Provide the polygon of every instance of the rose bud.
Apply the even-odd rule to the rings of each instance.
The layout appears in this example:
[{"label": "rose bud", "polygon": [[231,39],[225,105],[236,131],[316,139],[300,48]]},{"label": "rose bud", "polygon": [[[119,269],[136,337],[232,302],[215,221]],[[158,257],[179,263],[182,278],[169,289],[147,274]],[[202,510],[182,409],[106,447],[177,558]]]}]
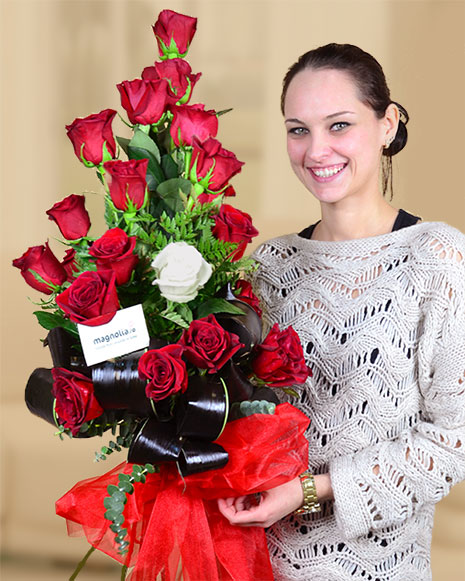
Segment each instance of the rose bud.
[{"label": "rose bud", "polygon": [[116,145],[112,131],[111,124],[117,112],[111,109],[106,109],[97,114],[93,114],[85,118],[76,118],[71,125],[66,126],[67,134],[73,145],[76,156],[84,163],[89,166],[97,166],[103,162],[108,161],[116,156]]},{"label": "rose bud", "polygon": [[53,207],[45,212],[51,221],[55,221],[65,239],[70,240],[75,240],[86,236],[91,225],[89,215],[85,207],[85,196],[81,195],[72,194],[59,202],[55,203]]},{"label": "rose bud", "polygon": [[159,401],[178,392],[182,393],[186,391],[188,383],[188,377],[185,363],[182,358],[183,350],[181,346],[175,344],[171,344],[159,349],[150,350],[143,354],[139,361],[138,368],[140,378],[148,380],[149,382],[146,387],[146,395],[155,401]]},{"label": "rose bud", "polygon": [[234,261],[240,259],[243,255],[246,247],[253,237],[257,236],[258,232],[252,224],[252,220],[250,215],[224,203],[220,208],[219,212],[215,217],[215,225],[212,230],[213,235],[220,240],[238,243],[238,248],[231,253],[230,258]]},{"label": "rose bud", "polygon": [[115,272],[116,276],[116,285],[121,285],[128,282],[135,267],[138,261],[138,257],[134,252],[136,241],[136,236],[129,237],[125,231],[119,228],[114,228],[109,230],[93,243],[89,250],[89,254],[95,258],[98,270],[111,270]]},{"label": "rose bud", "polygon": [[175,58],[167,61],[157,62],[153,66],[145,68],[142,73],[142,79],[147,80],[152,80],[165,79],[168,83],[169,88],[168,93],[168,102],[171,104],[177,104],[181,105],[188,102],[193,88],[200,77],[202,73],[193,74],[190,66],[188,62],[182,59]]},{"label": "rose bud", "polygon": [[187,54],[192,39],[196,31],[197,19],[186,15],[180,14],[171,10],[163,10],[159,15],[158,19],[152,28],[157,40],[159,51],[159,55],[162,60],[175,58],[180,56],[183,57]]},{"label": "rose bud", "polygon": [[247,303],[254,309],[259,316],[261,316],[262,312],[259,305],[259,299],[253,292],[251,283],[242,279],[238,279],[234,287],[234,295],[240,300]]},{"label": "rose bud", "polygon": [[67,274],[67,282],[73,282],[75,278],[75,274],[80,271],[75,260],[76,251],[73,249],[68,249],[65,254],[64,258],[62,259],[61,264],[65,270]]},{"label": "rose bud", "polygon": [[170,129],[170,134],[176,146],[185,145],[192,145],[195,137],[200,141],[204,141],[210,137],[215,137],[218,130],[218,119],[214,110],[204,111],[204,105],[185,106],[172,106],[171,109],[174,115]]},{"label": "rose bud", "polygon": [[143,207],[146,195],[147,184],[146,177],[148,163],[148,159],[134,160],[124,161],[117,160],[108,162],[104,164],[104,169],[110,175],[109,184],[110,196],[116,208],[125,211],[128,207],[128,198],[137,209]]},{"label": "rose bud", "polygon": [[77,277],[71,285],[64,291],[56,297],[56,303],[73,322],[91,326],[101,325],[107,323],[112,319],[119,307],[119,303],[115,284],[116,276],[113,271],[102,271],[98,272],[90,271],[86,271]]},{"label": "rose bud", "polygon": [[199,182],[206,189],[213,192],[219,192],[225,188],[232,177],[241,171],[241,168],[244,163],[238,160],[233,153],[223,148],[220,142],[213,138],[209,138],[202,143],[197,139],[193,139],[193,150],[190,169],[190,178],[193,183]]},{"label": "rose bud", "polygon": [[197,295],[199,290],[209,279],[212,273],[212,268],[210,264],[206,262],[201,254],[195,247],[188,244],[185,242],[181,241],[168,244],[155,258],[151,265],[158,272],[158,278],[152,282],[158,285],[161,293],[165,298],[174,302],[184,303],[193,300]]},{"label": "rose bud", "polygon": [[272,328],[263,342],[255,347],[255,356],[252,362],[252,367],[255,374],[258,378],[264,381],[271,387],[286,387],[295,384],[301,384],[305,382],[308,376],[311,376],[311,371],[306,365],[300,340],[294,329],[290,326],[281,332],[277,323]]},{"label": "rose bud", "polygon": [[129,120],[134,124],[148,125],[155,124],[159,121],[165,111],[168,95],[168,82],[164,79],[153,81],[140,79],[136,79],[132,81],[124,81],[117,85],[121,98],[122,107],[126,110]]},{"label": "rose bud", "polygon": [[237,335],[228,332],[219,325],[214,315],[211,314],[204,318],[192,321],[188,329],[184,331],[178,343],[183,346],[185,358],[194,365],[202,369],[208,369],[209,373],[215,373],[238,351],[244,346],[240,341]]},{"label": "rose bud", "polygon": [[104,411],[100,405],[94,394],[93,382],[88,377],[76,372],[72,372],[62,368],[53,368],[52,373],[54,381],[52,392],[56,400],[55,410],[59,420],[59,424],[71,430],[72,435],[75,436],[79,433],[80,427],[85,423],[102,415]]},{"label": "rose bud", "polygon": [[[45,283],[50,283],[54,285],[61,286],[67,279],[67,274],[65,269],[52,252],[49,247],[48,242],[44,245],[31,247],[20,257],[12,261],[13,266],[19,268],[24,279],[33,288],[46,294],[52,294],[53,290]],[[38,281],[31,270],[43,278],[45,282]]]}]

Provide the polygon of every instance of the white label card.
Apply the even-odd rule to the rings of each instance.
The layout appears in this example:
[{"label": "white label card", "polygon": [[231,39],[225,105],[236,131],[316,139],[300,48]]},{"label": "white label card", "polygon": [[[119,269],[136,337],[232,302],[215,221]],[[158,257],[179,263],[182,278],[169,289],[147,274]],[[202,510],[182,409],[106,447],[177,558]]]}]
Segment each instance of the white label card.
[{"label": "white label card", "polygon": [[118,310],[113,318],[109,323],[98,326],[77,325],[86,362],[88,366],[96,364],[112,358],[128,354],[147,347],[150,340],[141,304]]}]

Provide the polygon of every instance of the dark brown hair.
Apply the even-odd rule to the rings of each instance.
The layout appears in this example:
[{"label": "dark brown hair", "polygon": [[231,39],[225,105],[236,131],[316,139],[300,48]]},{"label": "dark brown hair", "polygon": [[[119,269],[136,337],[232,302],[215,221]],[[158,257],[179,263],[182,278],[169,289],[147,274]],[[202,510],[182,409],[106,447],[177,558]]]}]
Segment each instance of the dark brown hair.
[{"label": "dark brown hair", "polygon": [[391,100],[390,93],[382,67],[373,56],[354,45],[331,43],[303,54],[289,69],[284,78],[281,99],[281,110],[283,114],[286,95],[290,84],[296,74],[308,68],[315,69],[334,69],[344,71],[351,75],[358,89],[362,102],[371,108],[379,119],[383,117],[388,106],[393,103],[398,107],[400,114],[399,125],[394,139],[388,148],[383,149],[383,166],[382,171],[383,195],[385,195],[389,185],[392,200],[392,156],[396,154],[403,149],[407,142],[407,130],[406,125],[409,119],[407,111],[398,103]]}]

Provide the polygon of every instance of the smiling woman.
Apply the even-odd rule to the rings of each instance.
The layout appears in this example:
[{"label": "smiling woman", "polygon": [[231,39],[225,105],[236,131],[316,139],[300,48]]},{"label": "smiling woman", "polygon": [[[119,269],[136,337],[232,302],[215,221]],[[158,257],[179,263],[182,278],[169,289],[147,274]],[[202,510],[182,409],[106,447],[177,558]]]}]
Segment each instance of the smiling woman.
[{"label": "smiling woman", "polygon": [[406,144],[406,111],[391,99],[381,67],[373,57],[355,46],[331,44],[304,54],[285,77],[282,102],[290,163],[297,177],[320,204],[321,220],[304,231],[273,239],[261,245],[254,254],[260,266],[254,276],[254,288],[263,308],[263,319],[268,326],[293,327],[300,337],[308,366],[314,371],[295,404],[310,417],[308,470],[293,481],[263,492],[259,501],[245,497],[219,500],[220,511],[235,525],[268,527],[268,540],[275,581],[380,581],[431,580],[430,549],[434,505],[465,477],[465,392],[462,385],[465,366],[465,235],[444,223],[420,221],[418,217],[391,206],[384,196],[390,164],[385,167],[385,180],[380,180],[383,160],[398,152]]}]

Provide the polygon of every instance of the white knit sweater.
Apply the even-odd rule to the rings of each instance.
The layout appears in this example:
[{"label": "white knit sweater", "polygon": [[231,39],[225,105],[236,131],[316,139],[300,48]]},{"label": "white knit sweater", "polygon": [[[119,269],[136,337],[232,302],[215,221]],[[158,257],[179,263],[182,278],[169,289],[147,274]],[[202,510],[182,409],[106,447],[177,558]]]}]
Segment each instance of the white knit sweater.
[{"label": "white knit sweater", "polygon": [[434,505],[449,492],[452,485],[465,477],[465,235],[443,223],[420,223],[385,235],[349,241],[325,242],[305,239],[293,233],[262,244],[253,256],[260,263],[252,284],[262,303],[266,329],[277,321],[282,329],[291,324],[300,336],[307,362],[314,372],[297,400],[289,400],[312,419],[307,433],[309,441],[309,469],[316,474],[329,472],[336,501],[324,504],[321,514],[286,517],[268,530],[269,547],[276,581],[423,581],[431,579],[430,550]]}]

